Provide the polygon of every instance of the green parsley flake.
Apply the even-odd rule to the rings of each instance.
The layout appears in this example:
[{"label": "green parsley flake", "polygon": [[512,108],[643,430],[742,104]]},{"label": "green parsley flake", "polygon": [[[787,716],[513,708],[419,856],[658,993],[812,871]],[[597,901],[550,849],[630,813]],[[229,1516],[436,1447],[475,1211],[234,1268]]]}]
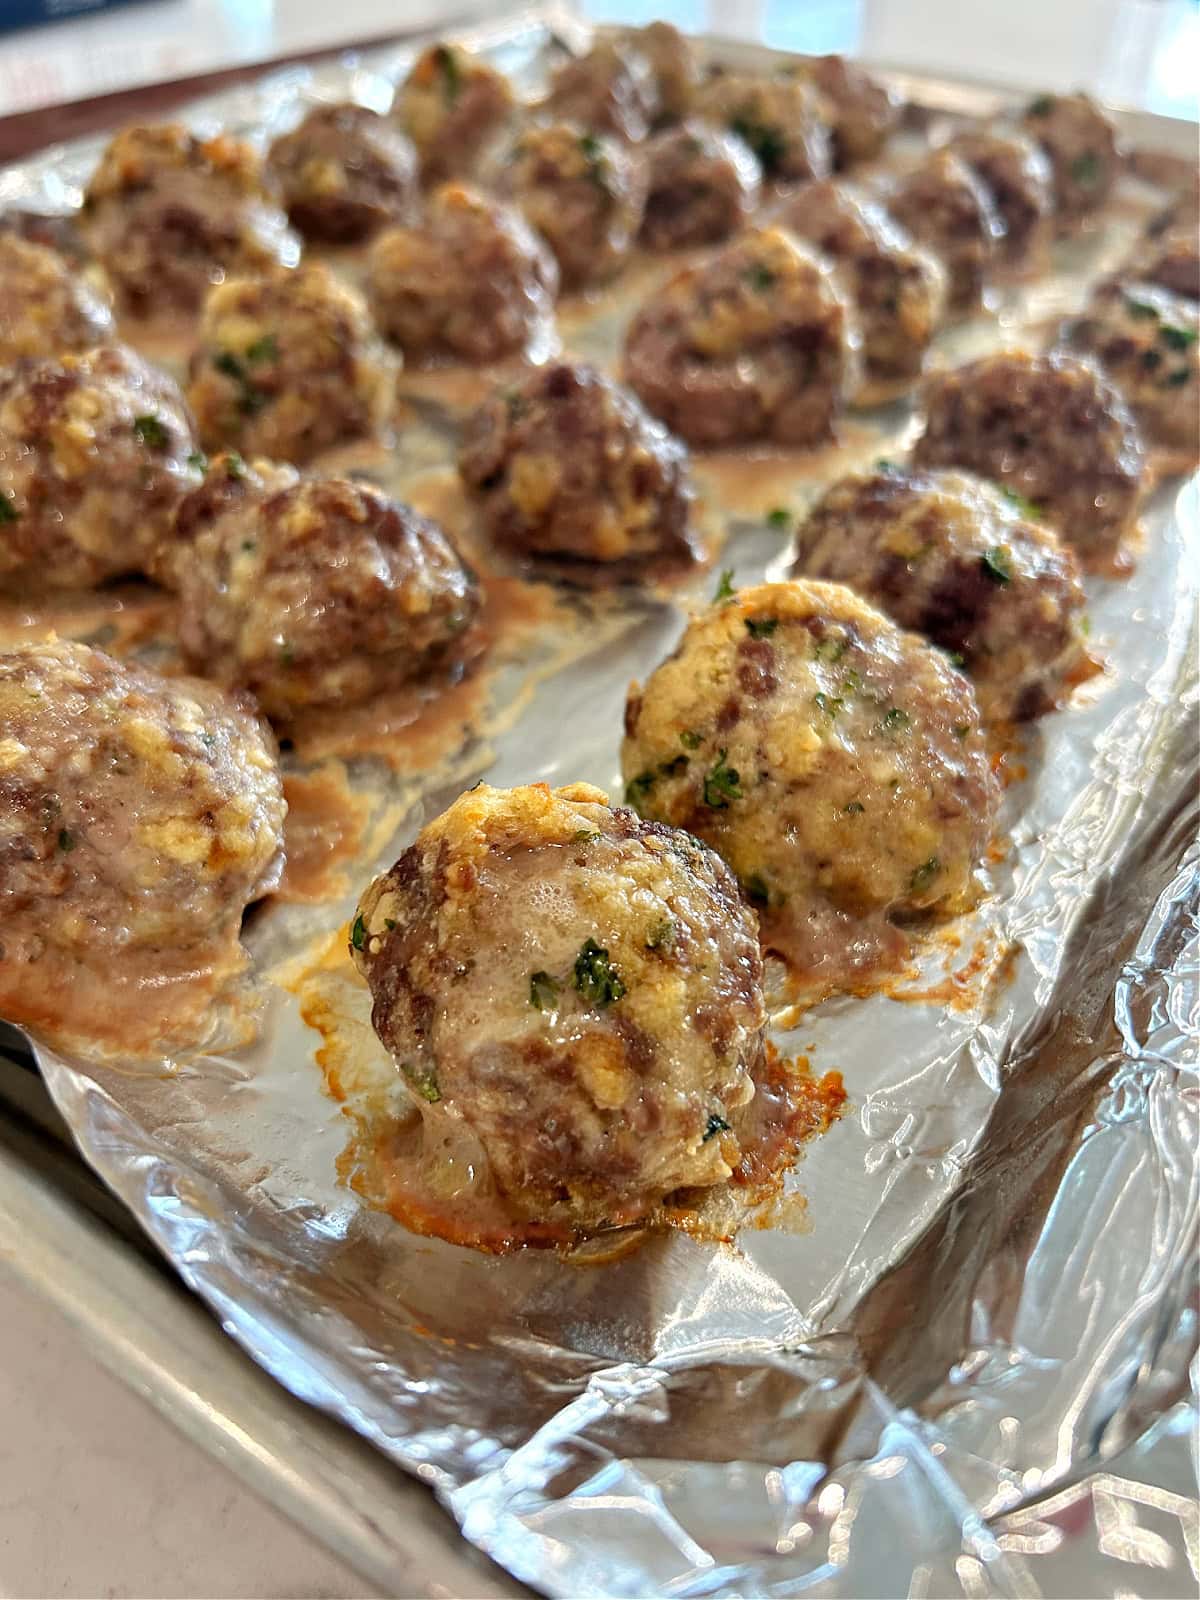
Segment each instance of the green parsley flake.
[{"label": "green parsley flake", "polygon": [[366,931],[364,919],[360,913],[353,922],[350,935],[350,945],[353,950],[360,951],[364,948],[366,940]]},{"label": "green parsley flake", "polygon": [[268,333],[246,347],[245,354],[246,360],[253,364],[268,361],[272,361],[278,358],[278,347],[276,337],[273,333]]},{"label": "green parsley flake", "polygon": [[721,572],[717,588],[713,596],[713,604],[723,604],[733,599],[737,591],[733,583],[734,569],[725,569]]},{"label": "green parsley flake", "polygon": [[725,1118],[717,1113],[711,1113],[708,1117],[705,1131],[702,1137],[702,1144],[707,1142],[721,1132],[729,1131],[731,1126]]},{"label": "green parsley flake", "polygon": [[743,273],[743,279],[757,292],[764,292],[772,286],[776,280],[775,274],[764,263],[754,263]]},{"label": "green parsley flake", "polygon": [[64,829],[59,832],[58,837],[58,848],[65,853],[72,851],[75,847],[76,841],[70,832]]},{"label": "green parsley flake", "polygon": [[1123,298],[1127,313],[1134,319],[1157,321],[1159,314],[1157,308],[1152,304],[1138,299],[1126,293]]},{"label": "green parsley flake", "polygon": [[1006,546],[995,546],[986,551],[980,559],[983,570],[989,579],[998,585],[1007,586],[1011,581],[1013,576],[1010,554]]},{"label": "green parsley flake", "polygon": [[829,662],[837,662],[848,648],[848,641],[844,635],[827,634],[815,642],[814,651],[817,658]]},{"label": "green parsley flake", "polygon": [[885,714],[882,720],[882,725],[887,732],[899,732],[908,728],[911,724],[911,719],[908,713],[898,707],[892,706]]},{"label": "green parsley flake", "polygon": [[758,158],[765,174],[773,175],[781,164],[787,151],[787,143],[779,129],[757,122],[748,114],[734,115],[729,124],[730,129],[747,143]]},{"label": "green parsley flake", "polygon": [[1005,485],[1000,485],[1001,492],[1005,499],[1024,517],[1028,520],[1040,520],[1043,515],[1041,507],[1009,486]]},{"label": "green parsley flake", "polygon": [[778,626],[778,619],[771,618],[763,619],[746,619],[745,626],[751,637],[755,639],[764,639],[770,637],[776,630]]},{"label": "green parsley flake", "polygon": [[768,526],[781,530],[788,528],[791,523],[792,515],[786,507],[775,507],[768,512],[765,519]]},{"label": "green parsley flake", "polygon": [[11,525],[19,520],[19,514],[14,505],[12,497],[6,491],[0,491],[0,526]]},{"label": "green parsley flake", "polygon": [[703,736],[699,733],[692,730],[684,730],[680,736],[680,740],[686,749],[691,750],[697,749],[703,741]]},{"label": "green parsley flake", "polygon": [[189,468],[198,472],[202,475],[206,473],[208,466],[207,456],[202,451],[193,451],[186,457],[186,463]]},{"label": "green parsley flake", "polygon": [[742,882],[742,886],[748,900],[755,906],[764,908],[769,905],[769,889],[766,879],[759,873],[748,875]]},{"label": "green parsley flake", "polygon": [[910,878],[910,891],[914,893],[924,893],[931,885],[941,870],[940,860],[935,856],[931,856],[913,871]]},{"label": "green parsley flake", "polygon": [[841,698],[829,695],[819,691],[813,697],[815,704],[822,713],[831,719],[835,719],[845,703]]},{"label": "green parsley flake", "polygon": [[462,89],[461,74],[458,60],[453,50],[446,45],[440,45],[435,48],[434,55],[435,61],[442,77],[444,95],[449,105],[455,104]]},{"label": "green parsley flake", "polygon": [[440,1090],[434,1070],[428,1067],[419,1068],[410,1063],[400,1062],[400,1071],[406,1082],[413,1092],[428,1103],[436,1103],[441,1100]]},{"label": "green parsley flake", "polygon": [[1085,151],[1072,162],[1070,173],[1072,180],[1085,187],[1094,187],[1101,178],[1101,163],[1096,153],[1091,151]]},{"label": "green parsley flake", "polygon": [[713,809],[725,809],[730,801],[741,798],[740,775],[736,769],[729,767],[726,763],[727,749],[721,749],[717,761],[704,778],[703,789],[704,804]]},{"label": "green parsley flake", "polygon": [[668,917],[660,920],[651,927],[645,942],[645,948],[652,951],[660,949],[669,949],[674,943],[676,932],[674,920]]},{"label": "green parsley flake", "polygon": [[589,938],[584,943],[574,965],[574,987],[587,1001],[603,1007],[621,999],[626,994],[626,987],[610,961],[608,951]]},{"label": "green parsley flake", "polygon": [[656,778],[651,771],[644,771],[628,781],[625,787],[624,796],[626,804],[637,808],[642,800],[646,798],[654,784]]},{"label": "green parsley flake", "polygon": [[531,973],[529,983],[529,1001],[531,1006],[540,1012],[554,1007],[559,990],[559,983],[545,971]]},{"label": "green parsley flake", "polygon": [[157,416],[150,414],[135,417],[132,425],[134,433],[140,442],[150,448],[160,450],[168,446],[170,438],[167,428]]},{"label": "green parsley flake", "polygon": [[1197,330],[1173,325],[1161,324],[1158,330],[1158,339],[1172,350],[1179,351],[1187,349],[1197,340]]},{"label": "green parsley flake", "polygon": [[1047,117],[1054,108],[1054,96],[1047,94],[1041,94],[1031,101],[1027,108],[1027,115],[1039,118]]}]

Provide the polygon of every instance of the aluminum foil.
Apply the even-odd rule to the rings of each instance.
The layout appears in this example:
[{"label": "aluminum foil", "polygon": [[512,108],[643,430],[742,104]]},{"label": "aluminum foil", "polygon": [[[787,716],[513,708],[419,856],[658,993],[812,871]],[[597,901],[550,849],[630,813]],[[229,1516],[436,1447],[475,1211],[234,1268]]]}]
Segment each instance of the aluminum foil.
[{"label": "aluminum foil", "polygon": [[[252,1049],[122,1071],[37,1051],[48,1084],[83,1152],[236,1340],[293,1393],[334,1413],[431,1486],[472,1541],[522,1580],[551,1595],[1170,1595],[1192,1592],[1198,1571],[1194,1444],[1196,1168],[1196,590],[1200,567],[1198,483],[1171,481],[1151,503],[1140,565],[1128,581],[1088,583],[1094,644],[1107,666],[1067,710],[1028,729],[1018,756],[1028,775],[1008,788],[990,898],[960,930],[961,949],[931,948],[911,989],[937,998],[832,1000],[775,1034],[782,1048],[845,1075],[850,1112],[807,1150],[789,1182],[791,1226],[744,1230],[735,1249],[667,1233],[609,1266],[575,1267],[546,1252],[494,1259],[407,1233],[337,1181],[347,1122],[326,1093],[294,990],[272,987],[262,1037]],[[629,603],[563,672],[526,682],[515,721],[463,750],[454,786],[430,780],[359,884],[464,783],[588,780],[615,789],[621,708],[629,678],[651,671],[681,629],[682,596]],[[313,74],[293,71],[197,108],[196,119],[262,132],[295,118],[304,99],[347,94],[381,104],[408,57],[395,51]],[[782,536],[701,460],[696,475],[739,583],[786,569]],[[1082,279],[1123,243],[1115,236],[1065,253],[1056,275],[1009,309],[1008,327],[980,321],[946,338],[948,359],[1011,336],[1015,324],[1079,301]],[[0,204],[70,206],[96,154],[94,140],[0,174]],[[352,899],[317,910],[269,909],[248,930],[257,964],[274,970],[351,912]],[[480,40],[530,82],[554,44],[536,16]],[[858,459],[902,454],[914,426],[900,405],[857,428]],[[611,361],[620,307],[572,325],[567,345]],[[801,475],[770,490],[798,510],[819,485]]]}]

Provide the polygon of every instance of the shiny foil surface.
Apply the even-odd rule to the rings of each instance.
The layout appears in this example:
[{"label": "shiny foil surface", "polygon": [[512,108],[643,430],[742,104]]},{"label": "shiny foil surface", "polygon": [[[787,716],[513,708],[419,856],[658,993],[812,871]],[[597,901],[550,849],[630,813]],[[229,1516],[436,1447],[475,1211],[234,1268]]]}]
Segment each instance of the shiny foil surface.
[{"label": "shiny foil surface", "polygon": [[[988,869],[991,895],[911,982],[936,998],[833,999],[773,1032],[781,1050],[843,1074],[850,1104],[841,1122],[807,1146],[788,1182],[789,1225],[744,1228],[734,1247],[662,1232],[622,1259],[585,1267],[541,1251],[495,1259],[408,1233],[337,1180],[347,1121],[327,1093],[294,988],[270,985],[263,1034],[253,1048],[126,1070],[68,1060],[37,1046],[47,1084],[86,1156],[236,1340],[289,1390],[337,1415],[430,1485],[474,1543],[532,1588],[559,1596],[1178,1595],[1194,1592],[1198,1568],[1195,1439],[1197,1182],[1195,1077],[1197,852],[1196,601],[1200,553],[1198,483],[1171,478],[1154,494],[1135,573],[1123,581],[1088,580],[1092,646],[1106,666],[1065,709],[1022,731],[998,831],[1006,849]],[[592,781],[614,793],[624,692],[676,642],[686,608],[712,591],[711,572],[685,592],[623,601],[563,669],[527,682],[516,712],[411,799],[394,837],[353,874],[355,891],[410,841],[418,826],[470,782]],[[915,430],[908,405],[854,418],[856,447],[752,506],[701,456],[694,475],[739,585],[787,570],[789,539],[764,519],[770,503],[801,511],[831,476],[878,455],[900,460]],[[196,108],[195,121],[263,132],[295,118],[297,101],[346,95],[383,105],[409,56],[395,51],[318,72],[292,71]],[[948,361],[997,345],[1082,300],[1083,284],[1128,247],[1119,218],[1100,238],[1060,248],[1052,275],[939,341]],[[354,894],[335,906],[266,908],[247,927],[257,968],[284,974],[353,912]],[[96,156],[94,141],[0,174],[0,204],[69,208]],[[611,365],[632,302],[620,285],[605,307],[563,334],[568,348]],[[553,45],[536,17],[481,39],[498,62],[530,83]],[[970,981],[948,978],[976,947],[984,953]],[[433,419],[430,449],[450,452],[445,418]]]}]

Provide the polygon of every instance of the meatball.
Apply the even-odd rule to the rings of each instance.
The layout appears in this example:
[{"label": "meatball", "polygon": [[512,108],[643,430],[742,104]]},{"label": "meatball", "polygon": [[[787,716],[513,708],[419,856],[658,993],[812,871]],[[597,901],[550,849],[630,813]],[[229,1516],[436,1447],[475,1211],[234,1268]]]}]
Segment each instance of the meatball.
[{"label": "meatball", "polygon": [[1121,158],[1115,126],[1087,94],[1053,95],[1040,93],[1025,109],[1022,125],[1048,156],[1053,170],[1054,195],[1060,225],[1067,229],[1085,220],[1108,201],[1119,175]]},{"label": "meatball", "polygon": [[395,362],[375,337],[365,305],[358,293],[340,282],[324,264],[316,263],[261,278],[233,279],[213,289],[204,307],[197,350],[192,357],[188,395],[203,443],[210,448],[232,448],[303,463],[336,444],[377,434],[391,413]]},{"label": "meatball", "polygon": [[943,312],[946,296],[946,274],[938,259],[917,247],[885,211],[848,183],[823,181],[804,186],[780,208],[776,220],[782,226],[806,241],[839,266],[852,296],[861,334],[864,361],[868,376],[886,382],[911,379],[920,373]]},{"label": "meatball", "polygon": [[662,124],[677,121],[687,116],[694,97],[698,81],[698,70],[694,51],[689,39],[671,24],[658,19],[642,27],[627,30],[623,39],[625,46],[640,55],[648,64],[657,88],[658,119]]},{"label": "meatball", "polygon": [[1052,169],[1043,150],[1015,129],[977,128],[958,134],[949,145],[950,151],[977,175],[992,200],[1005,230],[1000,247],[1000,260],[1012,270],[1027,271],[1042,265],[1054,209]]},{"label": "meatball", "polygon": [[271,146],[268,165],[293,225],[308,238],[339,244],[360,242],[388,224],[409,221],[417,205],[417,163],[413,144],[394,124],[367,107],[350,103],[315,105],[294,130],[278,138]]},{"label": "meatball", "polygon": [[422,227],[388,230],[376,240],[368,259],[368,296],[378,327],[416,366],[450,361],[482,365],[527,351],[548,340],[559,275],[551,252],[514,209],[460,184],[446,185],[432,196]]},{"label": "meatball", "polygon": [[720,72],[703,85],[696,97],[697,113],[731,130],[746,142],[759,160],[765,178],[791,183],[829,176],[832,166],[832,149],[829,131],[822,117],[821,104],[814,90],[801,77],[785,76],[769,77],[737,72]]},{"label": "meatball", "polygon": [[806,984],[829,988],[860,980],[865,970],[895,961],[906,946],[884,919],[932,909],[959,911],[972,899],[973,872],[990,834],[997,794],[970,684],[939,651],[899,628],[840,584],[783,581],[743,590],[692,619],[677,649],[628,700],[622,762],[628,797],[643,815],[687,830],[712,845],[730,865],[763,918],[763,939],[787,958]]},{"label": "meatball", "polygon": [[828,490],[800,529],[794,574],[847,584],[903,627],[920,632],[957,658],[972,679],[984,721],[1025,719],[1050,711],[1061,697],[1065,681],[1085,660],[1081,624],[1086,602],[1074,558],[1049,530],[1027,516],[1003,489],[960,471],[927,472],[891,467],[842,478]]},{"label": "meatball", "polygon": [[465,485],[479,497],[485,523],[496,543],[514,552],[548,559],[579,571],[578,562],[629,577],[651,564],[670,566],[693,559],[686,450],[645,412],[637,400],[590,367],[560,364],[532,372],[520,385],[495,393],[476,413],[466,428],[458,464]]},{"label": "meatball", "polygon": [[1194,194],[1180,196],[1153,218],[1131,255],[1126,271],[1139,280],[1156,284],[1193,300],[1200,300],[1200,209]]},{"label": "meatball", "polygon": [[755,924],[724,864],[699,841],[609,805],[603,792],[582,784],[554,790],[541,783],[504,791],[480,784],[427,826],[391,870],[367,888],[351,933],[352,953],[372,992],[374,1026],[419,1107],[429,1141],[477,1146],[501,1203],[520,1219],[581,1232],[635,1221],[675,1189],[723,1184],[740,1158],[738,1133],[762,1068],[765,1013]]},{"label": "meatball", "polygon": [[183,504],[173,578],[180,595],[180,640],[187,662],[228,687],[251,689],[268,715],[284,723],[309,708],[351,704],[423,677],[450,653],[479,608],[474,580],[438,526],[366,484],[339,478],[298,478],[292,469],[261,462],[248,467],[223,456],[211,464],[204,484]]},{"label": "meatball", "polygon": [[653,250],[674,250],[720,242],[746,223],[757,203],[760,185],[758,162],[739,136],[695,120],[662,131],[647,143],[644,154],[649,184],[641,235],[642,244]]},{"label": "meatball", "polygon": [[106,342],[115,335],[111,307],[67,260],[48,247],[27,241],[15,234],[0,234],[0,365],[7,365],[21,358],[51,356],[68,351],[81,351]]},{"label": "meatball", "polygon": [[92,1035],[101,1033],[125,991],[135,1012],[161,1006],[165,979],[231,963],[245,905],[276,885],[282,862],[282,826],[286,809],[271,736],[249,705],[198,679],[168,678],[124,664],[86,645],[55,640],[0,654],[0,1014],[17,1023]]},{"label": "meatball", "polygon": [[1145,484],[1145,464],[1133,419],[1118,393],[1091,364],[1060,352],[1037,356],[1006,350],[928,379],[924,396],[925,427],[914,448],[914,462],[923,467],[959,466],[1009,486],[1075,551],[1086,570],[1107,569],[1119,555],[1121,542],[1134,523]]},{"label": "meatball", "polygon": [[1095,359],[1120,392],[1134,416],[1144,443],[1183,462],[1195,461],[1200,444],[1200,311],[1195,302],[1153,284],[1119,280],[1102,283],[1093,293],[1082,315],[1068,320],[1061,331],[1061,341],[1067,349]]},{"label": "meatball", "polygon": [[835,166],[840,170],[878,156],[899,121],[901,106],[899,96],[873,74],[841,55],[831,54],[809,59],[799,69],[815,87],[832,114],[832,137]]},{"label": "meatball", "polygon": [[641,226],[647,196],[645,165],[617,141],[564,122],[529,127],[515,143],[505,177],[508,191],[532,227],[547,241],[556,256],[564,288],[576,289],[612,277],[628,256]]},{"label": "meatball", "polygon": [[618,40],[601,40],[583,55],[565,60],[553,73],[549,91],[539,110],[554,121],[571,122],[583,130],[604,134],[629,144],[643,141],[661,111],[655,74],[645,54]]},{"label": "meatball", "polygon": [[702,266],[679,273],[641,308],[629,328],[624,349],[624,377],[654,415],[691,444],[708,448],[758,440],[803,447],[828,441],[844,397],[856,380],[858,336],[830,266],[777,228],[748,229]]},{"label": "meatball", "polygon": [[502,134],[514,111],[513,91],[504,75],[457,44],[441,42],[430,46],[418,57],[399,92],[393,115],[417,148],[423,180],[430,185],[472,174],[489,146]]},{"label": "meatball", "polygon": [[232,273],[251,273],[297,262],[300,248],[284,214],[264,186],[261,162],[250,145],[226,135],[202,141],[178,123],[126,129],[111,141],[85,191],[84,210],[87,236],[128,311],[141,317],[151,312],[187,312],[197,310],[209,288]]},{"label": "meatball", "polygon": [[970,313],[982,302],[986,275],[997,262],[1005,227],[985,186],[969,167],[948,149],[940,149],[927,156],[899,184],[887,200],[889,210],[914,238],[939,255],[948,272],[948,310],[957,313]]},{"label": "meatball", "polygon": [[0,591],[87,588],[117,576],[152,568],[170,533],[175,508],[195,482],[196,444],[184,402],[175,383],[124,346],[114,345],[55,359],[25,360],[0,372]]}]

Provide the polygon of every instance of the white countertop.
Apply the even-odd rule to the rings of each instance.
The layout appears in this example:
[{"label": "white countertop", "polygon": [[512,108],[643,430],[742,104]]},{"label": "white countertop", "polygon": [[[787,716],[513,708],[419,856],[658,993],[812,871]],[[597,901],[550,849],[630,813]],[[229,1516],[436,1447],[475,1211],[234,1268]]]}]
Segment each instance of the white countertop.
[{"label": "white countertop", "polygon": [[[59,1313],[31,1297],[0,1269],[0,1596],[349,1596],[367,1593],[361,1580],[248,1491],[94,1363]],[[1034,86],[1088,88],[1114,102],[1177,116],[1196,116],[1195,62],[1200,58],[1200,17],[1190,0],[832,0],[596,0],[590,10],[600,20],[646,20],[662,14],[691,29],[748,37],[807,51],[845,50],[893,65]],[[0,36],[0,114],[327,47],[467,9],[433,0],[337,0],[148,0],[101,17]]]}]

